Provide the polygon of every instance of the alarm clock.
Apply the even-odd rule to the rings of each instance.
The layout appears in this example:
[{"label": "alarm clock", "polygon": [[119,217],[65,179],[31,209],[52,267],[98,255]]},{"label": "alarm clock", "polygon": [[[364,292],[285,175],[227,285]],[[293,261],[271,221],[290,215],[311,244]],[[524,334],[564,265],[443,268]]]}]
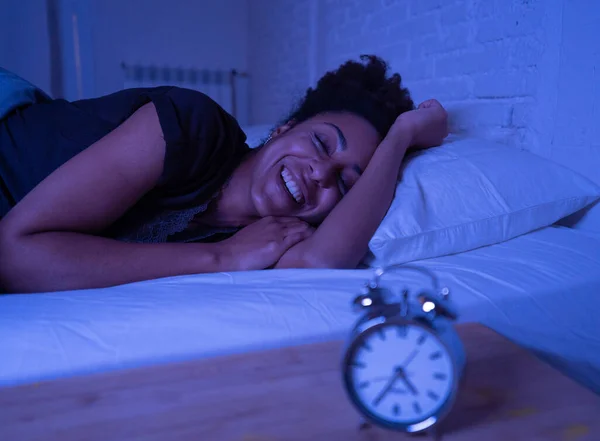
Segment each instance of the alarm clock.
[{"label": "alarm clock", "polygon": [[404,265],[402,269],[411,269],[427,273],[435,282],[433,289],[411,294],[405,289],[399,297],[378,283],[385,270],[380,269],[375,272],[375,277],[354,300],[354,305],[364,313],[354,326],[342,358],[343,383],[350,400],[366,421],[385,428],[410,433],[417,433],[435,429],[448,413],[456,399],[466,360],[463,344],[453,326],[458,316],[450,300],[448,288],[439,289],[436,278],[430,273],[418,267]]}]

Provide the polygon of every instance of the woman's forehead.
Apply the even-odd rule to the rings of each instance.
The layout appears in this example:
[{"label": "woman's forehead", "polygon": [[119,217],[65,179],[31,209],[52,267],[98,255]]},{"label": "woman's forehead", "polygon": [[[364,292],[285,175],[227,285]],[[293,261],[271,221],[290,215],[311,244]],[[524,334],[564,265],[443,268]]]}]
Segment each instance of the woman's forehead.
[{"label": "woman's forehead", "polygon": [[332,112],[317,115],[309,120],[311,124],[328,125],[332,125],[340,129],[347,138],[360,138],[363,143],[368,139],[374,140],[372,142],[377,142],[379,137],[378,132],[372,124],[364,118],[358,115],[352,113]]}]

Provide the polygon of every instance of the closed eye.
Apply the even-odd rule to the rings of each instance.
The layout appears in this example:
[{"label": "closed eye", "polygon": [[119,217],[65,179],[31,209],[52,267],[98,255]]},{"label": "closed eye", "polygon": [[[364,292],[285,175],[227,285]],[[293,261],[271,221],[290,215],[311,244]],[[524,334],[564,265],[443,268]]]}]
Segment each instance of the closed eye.
[{"label": "closed eye", "polygon": [[[332,156],[327,145],[319,136],[319,135],[314,132],[312,136],[313,138],[313,142],[317,148],[319,152],[327,154],[328,156]],[[337,179],[338,189],[343,197],[349,190],[340,173],[336,173],[337,175]]]},{"label": "closed eye", "polygon": [[318,147],[322,152],[327,154],[327,155],[331,156],[331,153],[327,145],[320,137],[320,136],[315,133],[314,135],[313,133],[313,137]]}]

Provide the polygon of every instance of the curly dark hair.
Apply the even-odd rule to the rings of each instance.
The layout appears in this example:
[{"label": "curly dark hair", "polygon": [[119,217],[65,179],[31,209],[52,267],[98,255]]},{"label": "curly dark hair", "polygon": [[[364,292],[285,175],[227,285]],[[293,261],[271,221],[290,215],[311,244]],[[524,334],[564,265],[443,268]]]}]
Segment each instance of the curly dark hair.
[{"label": "curly dark hair", "polygon": [[382,138],[386,135],[393,123],[400,114],[415,108],[408,89],[401,87],[401,77],[397,72],[388,77],[388,64],[379,57],[372,55],[360,55],[361,62],[350,60],[341,65],[337,70],[326,73],[318,82],[316,88],[309,88],[304,96],[284,122],[292,121],[296,124],[322,113],[329,112],[349,112],[363,117],[374,126]]}]

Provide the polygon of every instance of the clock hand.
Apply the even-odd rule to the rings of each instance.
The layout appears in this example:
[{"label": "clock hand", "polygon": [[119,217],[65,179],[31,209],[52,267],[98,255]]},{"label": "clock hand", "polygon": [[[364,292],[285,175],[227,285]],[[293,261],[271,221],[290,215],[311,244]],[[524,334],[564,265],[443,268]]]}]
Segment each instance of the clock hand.
[{"label": "clock hand", "polygon": [[414,359],[419,352],[420,351],[415,349],[407,358],[403,364],[401,366],[403,367],[400,369],[405,369]]},{"label": "clock hand", "polygon": [[413,395],[418,395],[418,392],[416,388],[413,383],[409,380],[405,373],[403,369],[399,369],[398,377],[403,381],[406,386],[410,391]]},{"label": "clock hand", "polygon": [[418,393],[417,389],[414,386],[407,378],[404,370],[414,359],[419,352],[418,350],[413,350],[413,352],[408,356],[403,365],[396,368],[395,373],[390,379],[386,385],[380,393],[373,402],[373,406],[377,406],[394,385],[398,378],[401,378],[408,388],[413,395],[417,395]]},{"label": "clock hand", "polygon": [[392,388],[399,377],[399,373],[397,370],[382,390],[378,396],[374,399],[373,404],[375,406],[377,406],[380,402],[387,394]]}]

